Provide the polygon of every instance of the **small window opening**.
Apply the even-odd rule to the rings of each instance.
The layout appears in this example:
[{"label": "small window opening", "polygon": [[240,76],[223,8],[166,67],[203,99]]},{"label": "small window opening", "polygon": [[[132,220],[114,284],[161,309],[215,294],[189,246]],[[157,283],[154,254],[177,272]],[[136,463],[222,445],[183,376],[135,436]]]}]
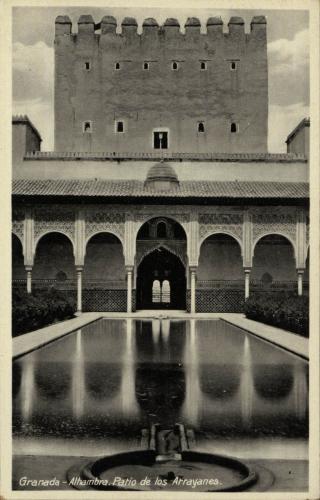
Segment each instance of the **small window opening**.
[{"label": "small window opening", "polygon": [[233,60],[230,64],[230,69],[233,71],[237,69],[237,63],[234,61]]},{"label": "small window opening", "polygon": [[118,133],[123,133],[124,131],[124,125],[123,121],[118,121],[116,125],[116,129]]},{"label": "small window opening", "polygon": [[89,61],[86,61],[85,64],[85,68],[88,72],[91,68],[91,65]]},{"label": "small window opening", "polygon": [[154,138],[153,145],[154,149],[167,149],[168,147],[168,132],[154,132]]},{"label": "small window opening", "polygon": [[178,70],[178,64],[175,60],[173,63],[172,61],[172,70]]},{"label": "small window opening", "polygon": [[144,62],[143,67],[144,70],[149,70],[149,63],[148,62]]},{"label": "small window opening", "polygon": [[202,61],[200,64],[200,68],[201,70],[205,70],[207,69],[207,65],[206,62]]},{"label": "small window opening", "polygon": [[204,123],[203,122],[199,122],[198,125],[198,132],[200,133],[204,133],[205,131]]},{"label": "small window opening", "polygon": [[155,303],[160,303],[161,301],[161,290],[160,281],[158,280],[154,280],[152,286],[152,302]]},{"label": "small window opening", "polygon": [[115,63],[115,68],[116,70],[120,70],[120,63],[118,62]]},{"label": "small window opening", "polygon": [[83,124],[83,132],[87,133],[91,133],[92,131],[92,122],[90,121],[85,121]]},{"label": "small window opening", "polygon": [[238,129],[237,124],[234,122],[231,123],[231,127],[230,129],[231,133],[236,133]]},{"label": "small window opening", "polygon": [[166,238],[167,236],[167,228],[166,223],[161,221],[157,225],[157,237],[160,238]]}]

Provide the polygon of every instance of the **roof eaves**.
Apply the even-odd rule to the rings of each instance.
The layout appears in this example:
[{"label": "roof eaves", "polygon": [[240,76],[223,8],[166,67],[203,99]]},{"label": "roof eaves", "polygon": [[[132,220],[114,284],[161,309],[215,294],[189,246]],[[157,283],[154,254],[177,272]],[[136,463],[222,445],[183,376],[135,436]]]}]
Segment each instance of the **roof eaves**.
[{"label": "roof eaves", "polygon": [[41,142],[42,142],[42,139],[40,134],[37,129],[30,120],[27,115],[14,115],[12,118],[12,124],[25,124],[30,126],[30,127],[33,131],[38,137]]},{"label": "roof eaves", "polygon": [[287,144],[291,142],[294,137],[299,131],[301,128],[306,127],[310,127],[310,118],[303,118],[298,124],[292,131],[288,136],[285,142],[287,143]]}]

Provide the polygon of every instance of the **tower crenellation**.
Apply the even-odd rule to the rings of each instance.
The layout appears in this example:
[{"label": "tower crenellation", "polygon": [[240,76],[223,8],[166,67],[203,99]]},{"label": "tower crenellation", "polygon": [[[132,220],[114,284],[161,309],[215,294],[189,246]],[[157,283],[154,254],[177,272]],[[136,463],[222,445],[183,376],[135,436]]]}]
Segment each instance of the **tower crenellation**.
[{"label": "tower crenellation", "polygon": [[172,151],[207,152],[267,152],[268,92],[268,78],[266,20],[264,16],[255,16],[251,21],[250,32],[246,33],[244,20],[240,17],[231,17],[225,29],[220,17],[210,17],[203,27],[197,17],[189,17],[182,27],[176,18],[168,18],[160,25],[155,18],[145,18],[139,33],[137,20],[133,17],[126,17],[120,21],[107,14],[97,25],[91,15],[80,15],[77,32],[73,32],[69,16],[60,15],[56,18],[55,29],[55,150],[152,152],[155,146],[152,138],[156,132],[166,136],[166,148]]},{"label": "tower crenellation", "polygon": [[[91,15],[80,15],[78,22],[78,32],[94,32],[101,29],[101,34],[109,33],[113,33],[118,36],[124,35],[127,33],[138,32],[138,23],[136,19],[132,17],[125,17],[120,24],[115,17],[108,15],[103,17],[100,23],[96,25]],[[195,17],[191,17],[186,20],[184,27],[186,32],[182,33],[179,21],[175,18],[167,18],[161,26],[155,18],[146,18],[142,23],[142,32],[155,31],[159,34],[164,31],[177,34],[200,33],[202,26],[200,20]],[[213,32],[221,32],[226,37],[235,33],[245,33],[245,22],[241,17],[233,16],[228,23],[226,32],[223,32],[224,23],[220,17],[209,17],[204,27],[205,29],[205,34],[209,35]],[[77,33],[72,33],[72,23],[69,16],[59,15],[55,21],[55,32],[56,36],[67,34],[75,36]],[[250,26],[250,32],[266,30],[267,21],[265,16],[254,16],[251,21]],[[117,26],[121,27],[121,33],[116,32]]]}]

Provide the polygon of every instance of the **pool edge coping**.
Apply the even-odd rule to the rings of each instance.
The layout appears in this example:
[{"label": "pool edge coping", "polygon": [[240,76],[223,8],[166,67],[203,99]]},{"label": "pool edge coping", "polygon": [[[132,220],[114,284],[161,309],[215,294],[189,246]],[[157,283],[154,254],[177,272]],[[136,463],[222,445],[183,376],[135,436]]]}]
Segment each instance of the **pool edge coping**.
[{"label": "pool edge coping", "polygon": [[[22,356],[45,346],[93,322],[103,318],[116,319],[161,319],[188,320],[192,319],[199,320],[207,320],[220,319],[253,335],[304,359],[309,361],[309,339],[298,335],[288,331],[248,319],[242,313],[198,313],[192,314],[188,313],[174,314],[170,315],[167,311],[162,315],[159,310],[159,316],[149,315],[143,311],[134,313],[122,313],[94,312],[83,313],[75,318],[55,324],[12,338],[12,359],[16,359]],[[262,328],[266,333],[256,331],[256,327]],[[288,341],[293,341],[293,345],[288,345]],[[286,342],[281,336],[287,337]],[[296,346],[297,343],[306,345]],[[57,330],[53,333],[52,329]]]},{"label": "pool edge coping", "polygon": [[[255,325],[247,324],[249,325],[244,325],[237,321],[239,318],[243,321],[254,321],[247,318],[241,315],[241,318],[229,317],[234,315],[231,313],[223,313],[228,315],[228,317],[221,316],[221,319],[227,323],[237,327],[260,339],[270,343],[291,353],[295,355],[300,357],[309,362],[309,338],[304,337],[294,333],[287,330],[282,329],[256,321],[255,320]],[[297,346],[289,346],[280,338],[278,339],[270,338],[267,333],[266,335],[253,331],[252,326],[257,326],[261,327],[262,324],[264,330],[269,330],[270,334],[279,336],[284,334],[291,337],[291,340],[295,340],[299,339],[300,343],[306,343],[306,349],[304,350]]]}]

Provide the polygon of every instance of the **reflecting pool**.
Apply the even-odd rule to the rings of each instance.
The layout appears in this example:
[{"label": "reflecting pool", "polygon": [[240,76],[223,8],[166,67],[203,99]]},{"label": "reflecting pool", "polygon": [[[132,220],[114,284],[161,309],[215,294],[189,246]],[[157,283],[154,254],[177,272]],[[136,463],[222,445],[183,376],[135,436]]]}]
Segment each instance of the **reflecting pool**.
[{"label": "reflecting pool", "polygon": [[197,448],[247,457],[284,458],[306,458],[308,427],[308,362],[221,320],[191,320],[185,321],[164,319],[136,320],[117,320],[103,319],[91,324],[48,345],[16,360],[13,365],[13,417],[14,449],[15,453],[92,455],[137,448],[141,429],[155,423],[170,425],[180,422],[195,431]]}]

